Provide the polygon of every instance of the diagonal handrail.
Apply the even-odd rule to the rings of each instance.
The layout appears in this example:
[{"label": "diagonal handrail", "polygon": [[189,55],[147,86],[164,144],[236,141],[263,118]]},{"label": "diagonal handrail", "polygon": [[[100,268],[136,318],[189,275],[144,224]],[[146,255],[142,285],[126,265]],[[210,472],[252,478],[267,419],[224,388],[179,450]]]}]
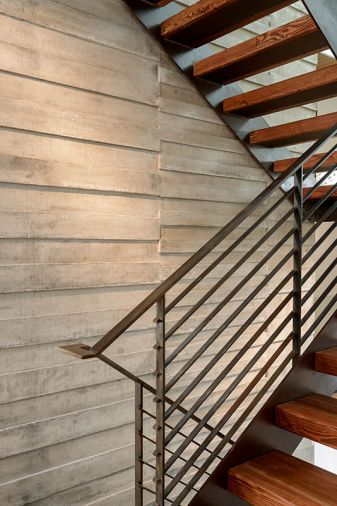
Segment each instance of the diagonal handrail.
[{"label": "diagonal handrail", "polygon": [[217,246],[248,217],[277,189],[292,176],[332,137],[337,136],[337,126],[334,126],[320,139],[315,142],[305,153],[295,160],[288,170],[276,179],[256,197],[235,217],[230,221],[172,274],[156,288],[139,304],[131,311],[116,325],[95,344],[91,347],[82,345],[73,345],[61,347],[64,352],[70,353],[84,359],[96,357],[101,354],[120,336],[147,311],[156,303],[178,282],[189,272]]},{"label": "diagonal handrail", "polygon": [[[337,126],[320,139],[285,172],[264,189],[259,195],[129,313],[92,347],[81,344],[65,346],[60,349],[81,358],[97,358],[134,382],[135,390],[136,505],[143,506],[143,491],[156,495],[156,504],[162,506],[166,501],[178,506],[190,491],[198,493],[198,481],[202,476],[209,477],[215,460],[222,460],[226,445],[235,443],[232,437],[281,373],[282,368],[277,370],[259,391],[255,391],[265,372],[272,371],[283,352],[288,352],[286,360],[281,364],[295,363],[301,355],[302,346],[333,307],[329,302],[312,324],[309,319],[333,291],[335,284],[334,279],[303,315],[306,302],[321,289],[324,281],[333,273],[337,264],[334,258],[305,294],[303,286],[318,269],[320,261],[312,258],[318,246],[324,246],[337,228],[332,225],[303,256],[303,247],[321,225],[337,208],[337,202],[331,204],[327,209],[323,206],[334,193],[337,185],[332,185],[314,205],[304,211],[303,205],[335,170],[336,166],[331,167],[321,179],[307,190],[303,188],[303,182],[316,173],[337,147],[330,148],[311,169],[303,173],[303,165],[333,136],[337,135]],[[117,363],[103,352],[152,306],[156,307],[156,356],[155,387]],[[238,238],[229,238],[229,245],[191,280],[187,280],[179,294],[170,294],[170,304],[165,303],[166,293],[208,255],[238,227],[242,229]],[[237,250],[247,238],[255,243],[234,260],[224,274],[215,272],[215,268]],[[143,472],[145,468],[155,471],[155,492],[144,479]],[[182,306],[187,306],[183,316],[179,316],[181,309],[179,304],[204,279],[206,287],[200,286],[192,296],[193,304],[186,299]],[[144,441],[155,445],[153,463],[144,458]],[[272,194],[291,178],[295,181],[293,187],[280,197]],[[144,416],[155,421],[155,438],[147,436]],[[310,229],[303,234],[303,225],[321,208],[320,215]],[[173,335],[180,340],[167,358],[165,348]],[[227,281],[237,276],[241,278],[223,294],[218,291]],[[276,350],[256,374],[255,365],[277,346]],[[167,315],[173,308],[177,309],[170,327],[166,329]],[[279,206],[288,199],[292,208],[283,213]],[[242,323],[235,324],[252,302],[252,307]],[[336,248],[336,240],[324,250],[326,257]],[[155,404],[155,415],[145,403],[152,397]],[[305,274],[301,270],[310,258],[314,260]],[[253,289],[243,296],[239,295],[254,280]],[[199,315],[199,309],[210,304],[207,315]],[[222,411],[234,395],[238,395],[229,409]],[[249,264],[251,270],[239,274],[241,266]],[[272,288],[267,296],[262,295],[262,290],[270,284]],[[186,385],[181,382],[187,373],[193,376]],[[233,334],[224,336],[230,326],[237,327]],[[256,239],[249,236],[260,227],[261,231]],[[236,412],[244,408],[243,414],[235,421]],[[273,328],[281,313],[287,315]],[[239,361],[242,366],[237,374],[233,372]],[[229,420],[235,425],[228,431],[226,425]],[[240,225],[250,216],[252,224]],[[251,397],[255,397],[246,409],[244,404]],[[264,273],[264,266],[269,263],[273,267]],[[285,288],[292,279],[292,289]],[[260,316],[264,311],[267,316],[261,321]],[[275,255],[282,251],[280,262]],[[235,302],[228,314],[227,306]],[[262,205],[263,209],[256,214],[255,210]],[[165,379],[168,368],[170,377]],[[269,339],[264,341],[266,331]],[[332,305],[337,301],[334,295]],[[286,332],[286,338],[280,338]]]}]

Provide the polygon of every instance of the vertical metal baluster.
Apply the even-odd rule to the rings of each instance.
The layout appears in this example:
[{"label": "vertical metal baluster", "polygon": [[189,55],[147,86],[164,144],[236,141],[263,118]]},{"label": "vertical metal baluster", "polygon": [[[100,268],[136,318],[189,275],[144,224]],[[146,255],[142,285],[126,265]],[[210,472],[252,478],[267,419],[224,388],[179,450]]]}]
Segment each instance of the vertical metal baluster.
[{"label": "vertical metal baluster", "polygon": [[143,459],[144,455],[143,442],[143,387],[140,383],[135,383],[135,506],[143,506]]},{"label": "vertical metal baluster", "polygon": [[303,213],[303,165],[296,172],[294,176],[294,225],[295,229],[294,238],[294,268],[293,291],[293,350],[294,354],[293,361],[295,365],[301,353],[301,340],[302,334],[301,329],[302,307],[301,309],[302,289],[302,235]]},{"label": "vertical metal baluster", "polygon": [[162,297],[157,303],[156,326],[156,475],[156,502],[157,506],[164,506],[164,497],[165,481],[164,477],[165,471],[165,404],[164,400],[165,390],[165,297]]}]

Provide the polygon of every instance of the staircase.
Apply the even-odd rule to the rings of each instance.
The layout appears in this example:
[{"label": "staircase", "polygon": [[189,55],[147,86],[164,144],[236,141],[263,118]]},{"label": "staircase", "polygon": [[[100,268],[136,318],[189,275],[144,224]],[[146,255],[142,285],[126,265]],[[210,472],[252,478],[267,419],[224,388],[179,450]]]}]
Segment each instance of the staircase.
[{"label": "staircase", "polygon": [[[292,122],[270,127],[262,116],[275,113],[337,96],[337,64],[245,93],[239,87],[240,80],[320,52],[335,46],[335,42],[329,31],[337,32],[337,22],[329,18],[326,6],[318,12],[311,0],[304,2],[315,15],[315,19],[307,15],[229,48],[204,57],[210,52],[206,44],[292,4],[292,1],[274,0],[251,2],[247,0],[201,0],[179,12],[172,2],[160,9],[152,9],[140,0],[127,0],[146,27],[154,33],[184,72],[193,77],[200,91],[263,166],[275,172],[275,164],[287,163],[287,155],[290,156],[289,146],[313,141],[323,135],[337,123],[337,113]],[[328,0],[329,7],[335,15],[333,2]],[[318,25],[325,27],[324,34]]]},{"label": "staircase", "polygon": [[[309,15],[218,53],[204,56],[202,46],[210,41],[291,4],[290,0],[202,0],[180,12],[168,2],[149,4],[129,0],[130,5],[143,23],[160,39],[175,60],[198,84],[200,90],[271,175],[270,185],[92,347],[81,344],[66,346],[61,350],[82,359],[98,359],[133,381],[135,386],[135,506],[172,504],[197,506],[244,505],[336,504],[337,477],[291,456],[303,437],[337,448],[337,400],[331,396],[337,391],[337,330],[336,241],[337,184],[327,184],[337,167],[336,145],[330,146],[337,133],[337,112],[270,128],[261,116],[337,95],[337,65],[249,92],[230,95],[233,84],[244,78],[332,47],[330,26],[323,34],[321,16],[330,8],[328,0],[314,18]],[[154,384],[147,382],[109,358],[109,347],[149,311],[154,318],[156,368]],[[313,145],[295,161],[283,147],[313,141]],[[331,222],[317,241],[313,242],[316,233],[325,222]],[[272,264],[270,272],[264,276],[263,266]],[[240,372],[233,374],[233,368],[239,364]],[[253,257],[255,266],[246,270]],[[323,267],[319,251],[326,261]],[[239,316],[242,323],[233,326]],[[258,117],[260,128],[254,128]],[[274,259],[282,251],[281,260]]]},{"label": "staircase", "polygon": [[[291,504],[316,505],[332,505],[336,504],[337,479],[335,475],[291,456],[302,437],[333,448],[337,448],[337,399],[331,395],[336,392],[337,382],[336,369],[337,347],[337,314],[335,314],[323,330],[303,354],[301,358],[260,411],[251,424],[238,440],[234,448],[223,460],[216,471],[192,502],[193,505],[240,504],[283,506]],[[239,502],[233,501],[234,496]]]}]

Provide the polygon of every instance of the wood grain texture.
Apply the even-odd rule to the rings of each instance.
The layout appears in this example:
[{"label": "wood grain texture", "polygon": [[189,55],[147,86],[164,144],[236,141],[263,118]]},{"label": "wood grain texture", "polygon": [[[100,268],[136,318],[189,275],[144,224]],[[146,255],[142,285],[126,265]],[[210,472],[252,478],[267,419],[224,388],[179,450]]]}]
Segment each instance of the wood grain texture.
[{"label": "wood grain texture", "polygon": [[337,113],[331,113],[325,115],[275,126],[266,128],[253,132],[249,136],[249,143],[276,147],[302,143],[311,141],[317,139],[326,133],[337,124]]},{"label": "wood grain texture", "polygon": [[182,11],[163,22],[161,26],[161,34],[163,37],[189,46],[196,47],[211,41],[267,15],[292,3],[292,0],[278,0],[258,1],[252,2],[245,0],[200,0],[200,1]]},{"label": "wood grain texture", "polygon": [[203,78],[215,82],[226,84],[243,79],[249,76],[265,71],[323,50],[327,48],[327,43],[310,16],[304,17],[265,33],[231,48],[213,55],[194,64],[193,71],[195,77]]},{"label": "wood grain texture", "polygon": [[[279,160],[273,163],[273,171],[278,173],[285,172],[296,159],[294,158],[292,159]],[[322,164],[320,170],[327,170],[331,168],[337,164],[337,153],[335,152]],[[321,161],[324,154],[323,152],[312,157],[310,161],[304,164],[304,170],[308,170],[314,167],[317,163]]]},{"label": "wood grain texture", "polygon": [[332,349],[323,350],[315,353],[315,369],[320,372],[332,375],[337,376],[337,348],[330,348]]},{"label": "wood grain texture", "polygon": [[[310,195],[309,200],[315,200],[320,199],[326,196],[326,194],[332,190],[334,186],[321,186]],[[337,189],[331,193],[329,197],[330,198],[336,198],[337,196]],[[311,189],[304,189],[304,194],[308,193]]]},{"label": "wood grain texture", "polygon": [[291,432],[333,448],[337,448],[337,400],[331,397],[317,394],[314,394],[283,404],[276,406],[275,411],[275,423],[280,427]]},{"label": "wood grain texture", "polygon": [[[156,108],[147,105],[61,87],[56,85],[7,74],[0,74],[0,126],[10,128],[16,128],[19,124],[21,129],[36,132],[109,144],[136,147],[155,151],[159,151],[159,141],[155,133],[158,127],[158,113]],[[97,114],[98,109],[101,113]]]},{"label": "wood grain texture", "polygon": [[309,103],[331,98],[337,95],[337,64],[324,69],[319,70],[283,81],[246,93],[226,99],[223,103],[223,108],[224,112],[242,115],[251,118],[303,105]]},{"label": "wood grain texture", "polygon": [[[151,37],[144,36],[145,31],[134,16],[130,16],[130,11],[123,2],[110,0],[106,2],[101,0],[93,4],[90,0],[65,0],[58,2],[51,0],[19,0],[12,2],[5,0],[1,0],[0,7],[0,13],[25,21],[82,39],[91,41],[96,44],[106,46],[125,51],[126,47],[128,53],[139,55],[156,62],[160,59],[160,48]],[[113,22],[114,29],[110,30]],[[43,51],[40,46],[39,51]]]},{"label": "wood grain texture", "polygon": [[337,477],[333,474],[293,457],[277,451],[273,451],[230,470],[228,486],[230,492],[240,497],[253,506],[290,506],[295,504],[301,506],[332,506],[336,505],[337,483]]},{"label": "wood grain texture", "polygon": [[[129,99],[138,102],[153,105],[158,104],[159,90],[159,85],[157,77],[158,68],[157,63],[141,56],[110,47],[96,44],[91,41],[78,38],[17,20],[4,15],[0,15],[0,65],[1,69],[14,72],[20,67],[21,74],[99,93],[105,95]],[[134,86],[133,79],[137,80],[138,85]]]}]

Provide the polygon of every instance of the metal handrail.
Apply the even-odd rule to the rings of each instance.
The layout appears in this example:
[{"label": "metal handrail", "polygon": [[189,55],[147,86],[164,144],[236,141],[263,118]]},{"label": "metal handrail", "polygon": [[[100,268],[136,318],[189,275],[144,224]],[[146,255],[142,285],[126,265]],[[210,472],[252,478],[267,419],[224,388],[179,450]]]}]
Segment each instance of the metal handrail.
[{"label": "metal handrail", "polygon": [[[224,284],[226,280],[230,278],[259,248],[283,225],[292,214],[294,210],[290,209],[253,247],[223,276],[219,280],[176,324],[172,326],[166,334],[166,339],[172,336],[181,326],[188,319]],[[228,295],[219,305],[215,314],[230,300],[234,297],[249,280],[262,266],[271,252],[261,260],[255,268],[247,275],[244,278]],[[277,244],[274,249],[275,251],[280,248]],[[288,238],[285,235],[284,242],[290,237],[290,233]]]},{"label": "metal handrail", "polygon": [[[305,153],[293,162],[287,171],[277,178],[235,217],[228,223],[192,256],[171,275],[154,290],[149,295],[93,346],[83,349],[82,358],[92,358],[102,353],[121,335],[147,311],[155,304],[179,281],[190,271],[248,217],[277,189],[292,176],[332,137],[337,134],[337,127],[334,127],[320,139]],[[76,348],[79,356],[81,356],[79,344],[77,348],[73,347],[62,347],[62,350],[76,353]]]},{"label": "metal handrail", "polygon": [[[294,272],[290,272],[277,286],[259,306],[250,317],[239,329],[234,335],[213,358],[209,364],[201,371],[189,386],[188,391],[190,393],[192,386],[202,379],[216,362],[224,355],[243,333],[250,323],[255,320],[260,313],[264,310],[291,278]],[[222,331],[235,319],[246,303],[246,299],[217,331],[213,333],[203,346],[199,348],[197,352],[186,363],[182,368],[166,386],[166,394],[174,385],[187,371],[194,363],[211,345]],[[262,288],[279,270],[274,268],[272,272],[268,276],[266,280],[259,284],[250,295],[249,299],[253,299]],[[292,251],[282,261],[282,265],[291,258]],[[179,398],[179,403],[176,399],[176,406],[183,400],[183,394],[181,394]],[[173,406],[168,409],[167,418],[173,410]]]},{"label": "metal handrail", "polygon": [[[195,438],[205,422],[209,421],[212,416],[230,394],[242,380],[257,359],[263,355],[275,338],[279,335],[280,331],[288,325],[294,316],[290,313],[277,328],[272,335],[250,362],[223,393],[212,407],[208,409],[207,413],[192,431],[188,437],[183,440],[175,452],[168,458],[165,469],[168,470],[190,444],[191,438]],[[168,444],[189,419],[189,414],[193,414],[202,405],[204,401],[213,390],[227,375],[230,369],[243,354],[252,346],[254,337],[247,342],[245,348],[237,353],[231,363],[225,369],[223,373],[214,380],[212,384],[189,410],[189,413],[183,416],[166,438],[165,443]],[[170,406],[166,412],[166,419],[168,419],[175,409],[210,370],[217,362],[221,357],[223,353],[231,347],[234,341],[233,337],[212,359],[205,368],[180,396],[176,399],[175,403]],[[201,446],[194,451],[192,455],[177,473],[175,477],[167,486],[165,490],[165,498],[167,498],[188,471],[193,462],[208,446],[212,441],[213,432],[211,431],[204,440]],[[174,506],[180,504],[207,468],[206,463],[210,464],[213,458],[219,454],[213,449],[206,462],[178,495],[173,502]],[[170,389],[188,369],[192,365],[196,359],[200,357],[207,348],[212,339],[209,339],[205,344],[198,349],[196,353],[183,367],[167,385],[166,392]],[[234,405],[236,409],[247,396],[249,391],[257,381],[253,380],[235,402],[231,408],[214,427],[213,431],[222,430],[223,426],[233,413]],[[301,301],[300,306],[305,304],[332,271],[336,265],[336,261],[333,261],[316,281]],[[293,332],[291,332],[274,354],[263,369],[264,371],[268,371],[273,363],[280,355],[285,350],[287,346],[295,337]],[[309,212],[304,214],[302,208],[299,208],[300,216],[300,222],[309,219],[319,208],[334,192],[333,186],[313,208],[315,212]],[[283,368],[277,370],[262,391],[251,404],[250,408],[254,408],[259,397],[261,397],[274,382]],[[335,285],[335,280],[329,286],[313,305],[314,309],[318,308],[322,303]],[[319,265],[319,261],[316,261],[304,277],[300,274],[300,281],[303,285],[316,270]],[[304,236],[299,238],[301,244],[305,243],[312,235],[317,228],[315,224]],[[319,241],[319,245],[322,245],[336,228],[332,225]],[[184,347],[184,343],[181,343],[169,357],[168,364],[172,361]],[[321,181],[314,186],[314,192],[335,169],[334,167],[323,177]],[[295,293],[292,292],[287,295],[282,303],[284,308],[289,303]],[[287,356],[282,366],[287,365],[296,355],[296,350]],[[300,325],[304,325],[312,312],[311,311],[302,317],[300,312]],[[326,219],[335,207],[335,204],[329,211],[324,213],[323,219],[318,220],[318,226]],[[303,263],[309,260],[316,248],[313,247],[304,257]],[[173,328],[173,332],[169,331],[169,335],[179,328],[181,321],[186,321],[186,315],[182,320],[176,323]],[[279,311],[280,305],[270,317],[268,323],[274,320],[275,316]],[[226,444],[227,437],[219,443],[217,448],[222,449]],[[301,196],[301,202],[309,199],[313,192],[311,190],[307,199],[303,199],[302,186],[300,186]],[[326,251],[327,256],[336,246],[336,241]],[[286,261],[296,254],[296,250],[292,250],[286,258]],[[290,272],[285,279],[285,284],[289,281],[294,274]],[[272,293],[277,295],[281,289],[280,284]],[[243,307],[246,300],[247,304],[250,296],[239,306],[239,312]],[[213,335],[220,335],[222,328],[221,325],[218,330]],[[315,165],[315,170],[319,169],[321,165],[321,161]],[[188,316],[193,314],[193,308],[187,312]],[[252,322],[256,311],[249,320],[248,325]],[[323,317],[327,315],[329,310],[324,310]],[[304,178],[301,172],[300,181],[300,185]],[[317,324],[311,326],[311,330],[317,327]],[[256,290],[253,290],[253,297],[257,294]],[[230,300],[230,296],[226,296],[225,301]],[[197,335],[197,331],[193,331],[192,335]],[[244,283],[239,283],[239,287],[244,286]],[[237,293],[238,289],[234,289],[233,293]],[[316,322],[323,320],[321,316]],[[264,324],[259,329],[265,329]],[[257,379],[263,376],[256,375]],[[200,329],[204,324],[199,324]],[[244,416],[247,416],[247,409]],[[324,159],[328,158],[324,155]],[[290,232],[293,234],[294,230]]]},{"label": "metal handrail", "polygon": [[[189,437],[184,439],[174,454],[169,457],[166,465],[166,469],[170,468],[181,453],[188,447],[191,437],[196,438],[203,423],[211,418],[212,414],[220,407],[226,398],[241,381],[258,356],[262,355],[272,341],[291,320],[293,314],[289,314],[255,356],[236,377],[234,381],[223,393],[191,433]],[[274,374],[237,422],[234,424],[235,430],[232,428],[228,433],[225,439],[221,441],[199,470],[174,500],[173,504],[177,506],[183,500],[194,485],[199,480],[203,473],[226,444],[227,438],[232,437],[237,429],[256,405],[258,401],[279,376],[284,367],[294,358],[297,351],[293,349],[292,353],[287,356],[282,365]],[[169,483],[166,488],[166,496],[170,495],[183,476],[187,473],[193,460],[197,458],[212,441],[213,432],[209,432],[201,446],[195,450],[186,463],[176,475],[174,480]],[[336,280],[334,279],[312,305],[310,309],[302,316],[299,309],[300,323],[301,329],[313,314],[326,300],[336,286]],[[304,306],[311,296],[315,294],[324,281],[333,271],[337,264],[334,258],[304,296],[300,298],[299,307]],[[319,316],[300,339],[300,348],[334,307],[337,302],[337,293],[330,303],[326,305]],[[215,426],[213,431],[222,430],[224,425],[247,397],[248,393],[255,383],[254,379],[234,403],[230,409]],[[301,260],[301,264],[307,262],[315,252],[318,247],[322,246],[336,228],[335,223],[324,233],[315,246],[311,248]],[[294,333],[291,332],[262,370],[268,371],[273,363],[294,339]],[[336,208],[336,202],[323,216],[304,236],[300,236],[300,241],[303,245],[312,235],[318,227]],[[300,282],[302,287],[321,265],[321,260],[317,259],[303,277],[300,272]],[[167,443],[173,440],[177,430],[181,429],[189,418],[187,413],[178,423],[175,428],[166,439]],[[336,185],[334,185],[318,202],[313,208],[315,212],[319,209],[334,192]],[[184,398],[183,394],[169,407],[166,413],[168,418],[174,412],[174,408],[181,404]],[[192,414],[196,410],[211,391],[210,386],[200,400],[188,411]],[[337,245],[335,240],[325,251],[325,259],[334,251]],[[304,214],[300,208],[301,222],[308,220],[314,213],[310,212]],[[245,351],[240,350],[235,356],[231,363],[236,362]],[[295,293],[291,291],[283,301],[289,302]],[[245,346],[246,350],[251,349],[252,339]],[[186,395],[192,386],[194,382],[186,389]],[[214,358],[219,356],[219,351],[210,363],[215,362]],[[198,378],[199,382],[204,375],[201,373]],[[218,383],[216,378],[212,384]],[[182,370],[187,370],[185,364]],[[314,185],[316,189],[321,185]],[[289,272],[288,277],[294,275]],[[271,320],[275,319],[273,314]]]},{"label": "metal handrail", "polygon": [[[190,491],[198,492],[197,482],[203,475],[210,476],[211,466],[228,444],[233,444],[233,436],[270,388],[290,361],[296,362],[300,356],[303,345],[327,315],[337,300],[337,295],[332,298],[332,303],[323,309],[320,315],[303,335],[302,329],[314,311],[321,306],[336,284],[334,279],[315,301],[310,310],[303,314],[303,307],[333,271],[337,264],[335,259],[327,266],[303,297],[301,289],[320,265],[320,260],[316,259],[304,275],[301,267],[311,259],[317,248],[323,246],[337,227],[333,224],[303,256],[302,248],[331,213],[337,210],[337,201],[327,209],[306,233],[302,233],[303,223],[311,218],[335,192],[337,184],[328,189],[309,211],[304,212],[303,205],[335,170],[335,165],[309,190],[303,189],[303,182],[318,171],[336,149],[337,145],[322,156],[313,168],[303,173],[303,166],[337,131],[337,126],[319,140],[284,173],[275,180],[235,217],[93,346],[77,345],[66,346],[61,349],[82,358],[97,358],[135,382],[136,458],[136,505],[142,506],[143,491],[154,494],[158,505],[162,506],[165,501],[178,506]],[[155,386],[147,383],[102,353],[152,306],[156,306],[156,365]],[[166,315],[240,245],[291,196],[292,200],[291,209],[268,225],[268,230],[223,274],[214,283],[194,304],[186,304],[189,308],[166,330]],[[181,280],[249,217],[293,176],[295,184],[258,216],[251,225],[177,294],[167,306],[165,298],[167,292]],[[226,423],[250,396],[253,390],[291,343],[293,348],[286,358],[259,391],[228,432],[223,432]],[[260,250],[261,245],[268,253],[260,255],[249,272],[241,277],[240,281],[215,303],[210,301],[211,297],[249,261],[253,264],[252,255]],[[235,307],[223,322],[216,319],[270,260],[274,266]],[[253,306],[251,313],[225,343],[218,343],[218,339],[244,311],[247,306],[260,297],[262,302]],[[217,374],[207,379],[208,374],[221,364],[222,359],[248,330],[256,325],[253,332]],[[184,330],[184,325],[205,304],[214,304],[210,312],[199,321],[197,316],[195,328]],[[224,415],[220,410],[249,374],[254,376]],[[144,485],[143,469],[144,465],[156,472],[155,491]],[[144,459],[144,442],[155,444],[156,465],[149,464]],[[156,421],[154,428],[156,435],[153,440],[144,433],[144,416]],[[184,336],[167,358],[165,346],[178,331]],[[263,245],[286,224],[288,230],[268,249]],[[281,343],[255,375],[254,366],[268,351]],[[145,392],[155,398],[155,414],[143,406]],[[195,372],[191,381],[177,392],[177,384],[190,370]],[[232,377],[234,367],[252,349],[252,354],[239,372]],[[262,322],[259,317],[280,295],[284,295]],[[275,321],[277,326],[261,346],[258,341]],[[263,298],[258,295],[272,281],[277,285]],[[293,266],[287,268],[281,281],[273,281],[292,258]],[[206,331],[206,339],[194,350],[194,340]],[[178,364],[170,378],[166,381],[166,368]],[[209,384],[201,393],[195,391],[206,378]],[[184,488],[173,498],[169,497],[179,483]],[[205,356],[216,342],[217,351],[205,360]],[[335,240],[325,251],[326,257],[336,248]],[[284,248],[286,252],[277,263],[273,257]],[[289,293],[284,287],[293,279],[293,288]],[[205,462],[196,462],[203,452],[207,453]],[[192,343],[192,348],[187,350],[187,359],[179,356]],[[191,369],[200,360],[203,366],[196,371]],[[187,474],[191,468],[197,471],[191,479]],[[219,396],[219,388],[225,380],[226,384]],[[183,405],[188,398],[194,403],[188,406]],[[282,332],[287,332],[286,337],[279,341]],[[168,472],[173,465],[181,467]],[[280,314],[286,311],[286,316],[281,319]],[[165,476],[171,480],[166,486]],[[292,300],[292,311],[287,307]],[[192,451],[191,455],[184,454],[187,450]],[[292,331],[288,328],[292,321]],[[294,242],[289,245],[290,237]]]}]

